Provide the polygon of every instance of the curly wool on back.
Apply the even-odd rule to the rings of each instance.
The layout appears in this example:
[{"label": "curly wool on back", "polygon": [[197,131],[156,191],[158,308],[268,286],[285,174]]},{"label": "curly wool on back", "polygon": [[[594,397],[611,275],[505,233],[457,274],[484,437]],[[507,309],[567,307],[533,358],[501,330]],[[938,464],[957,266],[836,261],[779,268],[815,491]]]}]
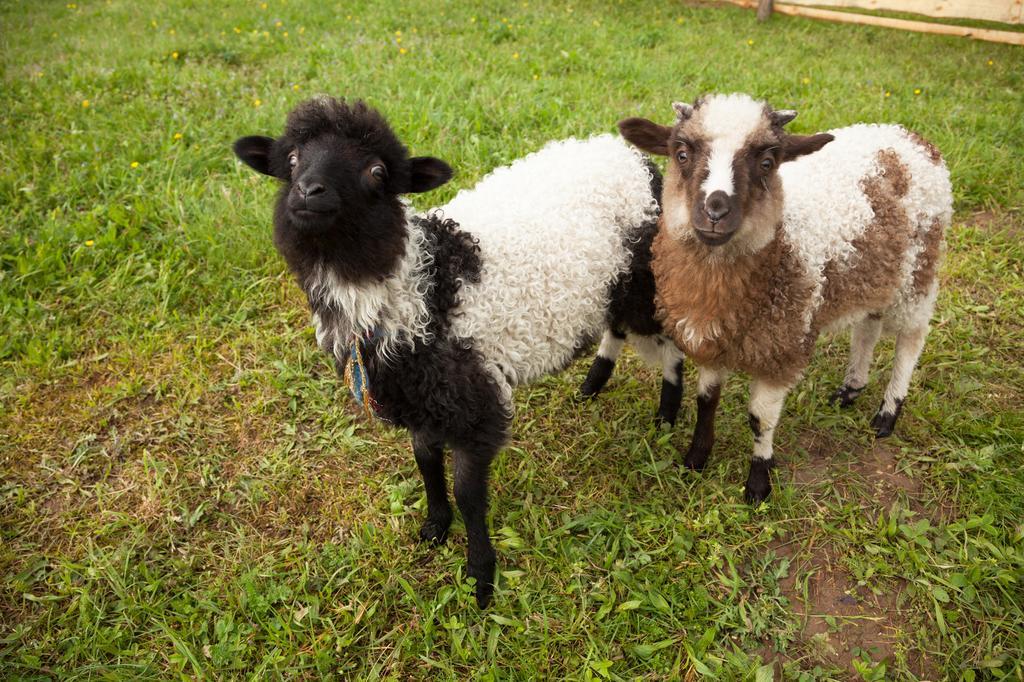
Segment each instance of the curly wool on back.
[{"label": "curly wool on back", "polygon": [[584,140],[567,140],[550,143],[541,150],[495,171],[439,209],[444,216],[454,219],[478,240],[484,265],[480,282],[467,284],[461,293],[460,315],[452,323],[456,335],[474,339],[475,345],[512,385],[528,382],[565,367],[581,349],[593,343],[604,329],[611,285],[627,271],[633,254],[622,245],[639,238],[638,229],[657,217],[657,203],[650,191],[651,173],[638,153],[616,137],[603,135]]}]

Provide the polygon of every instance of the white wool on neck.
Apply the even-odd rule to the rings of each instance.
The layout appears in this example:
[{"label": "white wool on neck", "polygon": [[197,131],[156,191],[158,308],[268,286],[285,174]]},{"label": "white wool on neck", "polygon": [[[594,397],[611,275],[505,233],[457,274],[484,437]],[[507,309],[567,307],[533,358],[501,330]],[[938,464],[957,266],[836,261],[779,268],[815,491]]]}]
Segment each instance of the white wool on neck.
[{"label": "white wool on neck", "polygon": [[332,269],[322,264],[316,264],[306,284],[306,290],[312,299],[318,299],[337,313],[333,330],[323,328],[324,322],[319,315],[314,315],[313,323],[317,330],[318,344],[341,359],[352,341],[372,334],[380,338],[378,348],[382,357],[388,357],[400,347],[412,348],[415,341],[430,341],[430,315],[425,298],[429,288],[429,271],[432,265],[432,256],[426,251],[423,230],[413,221],[407,220],[407,238],[405,251],[393,273],[381,281],[357,283],[347,282],[339,278]]}]

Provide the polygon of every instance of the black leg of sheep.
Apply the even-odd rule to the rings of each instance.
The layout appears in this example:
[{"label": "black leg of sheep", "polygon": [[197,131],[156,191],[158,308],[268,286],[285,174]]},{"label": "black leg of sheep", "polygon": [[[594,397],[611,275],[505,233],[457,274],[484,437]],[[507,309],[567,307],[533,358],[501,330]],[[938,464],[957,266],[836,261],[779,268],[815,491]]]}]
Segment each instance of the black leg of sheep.
[{"label": "black leg of sheep", "polygon": [[489,603],[493,594],[496,557],[490,538],[486,519],[487,509],[487,482],[490,463],[497,451],[472,452],[458,448],[454,450],[454,465],[455,469],[454,486],[455,497],[466,527],[467,535],[467,575],[476,580],[475,595],[479,608],[485,608]]},{"label": "black leg of sheep", "polygon": [[419,536],[422,541],[440,544],[445,542],[452,519],[452,510],[448,499],[444,471],[444,445],[442,441],[417,433],[413,437],[413,445],[414,455],[425,486],[428,508],[427,518],[420,529]]}]

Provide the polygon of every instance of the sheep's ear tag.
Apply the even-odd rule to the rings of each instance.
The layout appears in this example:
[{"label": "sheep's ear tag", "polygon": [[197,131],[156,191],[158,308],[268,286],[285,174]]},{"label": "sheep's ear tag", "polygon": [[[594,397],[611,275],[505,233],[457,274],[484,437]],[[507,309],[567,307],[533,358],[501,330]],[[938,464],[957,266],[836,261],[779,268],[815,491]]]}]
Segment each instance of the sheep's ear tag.
[{"label": "sheep's ear tag", "polygon": [[689,119],[693,113],[693,108],[691,105],[681,102],[673,102],[672,106],[676,113],[678,121],[684,121]]},{"label": "sheep's ear tag", "polygon": [[797,114],[796,110],[778,110],[771,113],[770,117],[772,122],[775,126],[782,127],[789,123],[796,118]]}]

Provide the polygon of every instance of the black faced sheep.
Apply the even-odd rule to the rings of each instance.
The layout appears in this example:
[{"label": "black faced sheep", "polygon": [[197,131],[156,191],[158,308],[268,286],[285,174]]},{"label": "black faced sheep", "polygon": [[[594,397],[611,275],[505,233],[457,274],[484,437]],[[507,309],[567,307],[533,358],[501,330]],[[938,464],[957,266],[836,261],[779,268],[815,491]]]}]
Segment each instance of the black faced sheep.
[{"label": "black faced sheep", "polygon": [[619,122],[623,135],[641,149],[669,157],[662,198],[663,211],[653,249],[659,316],[680,347],[699,364],[698,419],[685,464],[696,471],[704,467],[714,440],[713,422],[722,383],[731,369],[751,375],[749,419],[754,438],[753,458],[744,494],[754,503],[769,495],[773,435],[785,397],[805,369],[820,332],[852,326],[852,353],[845,381],[832,397],[847,407],[865,387],[874,347],[882,331],[896,334],[896,353],[891,379],[872,424],[879,438],[891,434],[925,340],[937,293],[937,270],[944,234],[952,216],[949,172],[936,148],[915,134],[895,125],[857,125],[811,136],[790,135],[782,128],[797,115],[792,111],[777,111],[745,95],[710,95],[692,105],[676,104],[677,122],[671,127],[636,118]]},{"label": "black faced sheep", "polygon": [[[419,534],[424,541],[444,542],[452,517],[445,484],[443,457],[445,445],[453,449],[455,497],[467,527],[467,574],[476,580],[476,601],[484,607],[492,596],[495,558],[486,523],[488,466],[506,440],[512,414],[512,387],[564,368],[608,326],[611,334],[658,331],[653,319],[653,278],[645,270],[658,213],[651,164],[622,140],[609,135],[557,143],[494,173],[438,210],[416,215],[399,195],[433,189],[450,179],[450,166],[433,157],[411,157],[379,113],[365,104],[322,97],[303,103],[289,114],[282,137],[245,137],[235,141],[235,154],[250,167],[283,180],[275,212],[274,241],[307,295],[320,345],[348,375],[354,391],[378,417],[411,430],[415,458],[425,484],[429,512]],[[668,340],[658,348],[663,364],[678,375],[682,355]],[[673,409],[669,396],[659,413],[671,422],[678,407],[678,392]],[[604,371],[599,367],[588,386],[596,391]],[[647,307],[628,304],[645,298]]]}]

